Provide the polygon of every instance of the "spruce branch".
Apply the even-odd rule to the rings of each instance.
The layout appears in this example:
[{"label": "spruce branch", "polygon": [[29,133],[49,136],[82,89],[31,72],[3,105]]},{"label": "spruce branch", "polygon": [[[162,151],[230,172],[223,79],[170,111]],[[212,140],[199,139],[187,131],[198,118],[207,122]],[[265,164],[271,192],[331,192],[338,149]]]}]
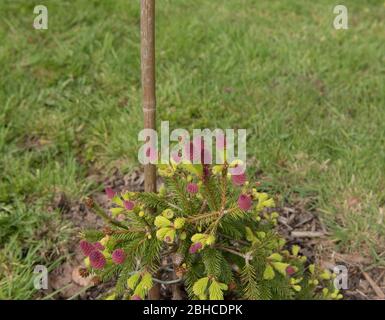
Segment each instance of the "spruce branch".
[{"label": "spruce branch", "polygon": [[183,209],[172,203],[168,202],[167,203],[168,205],[173,208],[178,210],[179,211],[183,212]]},{"label": "spruce branch", "polygon": [[211,209],[218,210],[218,206],[214,195],[211,189],[210,182],[210,180],[208,179],[204,179],[203,181],[203,185],[207,195],[209,206],[210,204]]},{"label": "spruce branch", "polygon": [[178,179],[176,175],[173,175],[172,180],[174,183],[175,187],[174,191],[175,190],[179,197],[181,201],[183,206],[189,213],[190,214],[192,213],[191,210],[192,207],[184,189],[183,188],[179,183],[180,179]]},{"label": "spruce branch", "polygon": [[124,234],[136,233],[140,233],[147,232],[147,230],[145,229],[136,228],[138,229],[131,228],[128,228],[125,230],[115,230],[111,231],[112,236],[113,235]]},{"label": "spruce branch", "polygon": [[201,214],[206,210],[207,206],[207,200],[204,200],[200,209],[199,213],[197,214]]},{"label": "spruce branch", "polygon": [[104,212],[104,211],[92,198],[88,197],[86,198],[86,202],[87,206],[91,209],[94,209],[94,212],[104,220],[117,227],[125,229],[128,229],[127,226],[126,226],[120,222],[114,219]]},{"label": "spruce branch", "polygon": [[235,255],[237,255],[245,259],[246,262],[250,262],[248,261],[252,260],[252,253],[250,252],[244,253],[237,251],[233,249],[222,246],[216,246],[216,248],[217,248],[224,251],[231,253]]},{"label": "spruce branch", "polygon": [[212,212],[206,213],[189,218],[187,218],[188,223],[189,222],[193,222],[198,221],[200,220],[210,218],[219,215],[220,213],[219,211],[216,211]]},{"label": "spruce branch", "polygon": [[161,280],[157,278],[154,278],[153,276],[153,281],[158,283],[160,284],[169,285],[178,283],[182,281],[183,279],[184,278],[180,278],[172,280]]},{"label": "spruce branch", "polygon": [[218,233],[219,236],[227,239],[233,241],[231,242],[237,243],[241,245],[249,245],[249,243],[245,241],[238,239],[234,239],[234,238],[229,236],[222,233]]}]

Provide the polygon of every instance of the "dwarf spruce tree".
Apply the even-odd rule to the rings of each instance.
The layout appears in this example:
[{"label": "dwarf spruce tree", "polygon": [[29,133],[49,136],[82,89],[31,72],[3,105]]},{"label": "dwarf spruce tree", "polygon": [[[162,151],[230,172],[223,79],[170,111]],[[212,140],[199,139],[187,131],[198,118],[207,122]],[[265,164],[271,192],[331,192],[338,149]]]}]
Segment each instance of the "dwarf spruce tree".
[{"label": "dwarf spruce tree", "polygon": [[[326,270],[322,270],[307,262],[297,245],[289,247],[276,231],[278,213],[274,210],[275,202],[269,195],[259,190],[257,184],[248,181],[245,174],[231,174],[230,170],[243,164],[239,161],[219,165],[193,164],[189,161],[175,161],[171,159],[171,164],[157,166],[159,174],[164,180],[164,186],[156,193],[125,192],[118,194],[107,188],[106,192],[111,201],[110,213],[106,213],[95,203],[90,200],[89,204],[109,225],[102,230],[89,230],[84,232],[80,244],[87,267],[86,274],[93,273],[103,281],[117,278],[114,293],[108,298],[144,299],[155,282],[162,282],[166,285],[181,283],[191,299],[280,299],[339,299],[343,297],[332,285],[333,274]],[[162,272],[171,273],[176,279],[165,281],[155,278]]]}]

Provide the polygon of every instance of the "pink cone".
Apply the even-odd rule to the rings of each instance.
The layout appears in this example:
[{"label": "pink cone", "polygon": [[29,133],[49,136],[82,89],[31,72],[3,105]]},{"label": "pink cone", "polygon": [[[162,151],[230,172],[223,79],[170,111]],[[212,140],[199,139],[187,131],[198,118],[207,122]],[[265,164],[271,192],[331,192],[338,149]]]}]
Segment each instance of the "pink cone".
[{"label": "pink cone", "polygon": [[102,251],[106,248],[99,242],[97,242],[93,244],[94,248],[100,251]]},{"label": "pink cone", "polygon": [[245,164],[238,164],[234,167],[233,168],[229,168],[229,173],[232,175],[240,175],[244,173],[246,169],[246,168]]},{"label": "pink cone", "polygon": [[233,184],[239,186],[241,186],[245,184],[246,180],[246,175],[243,173],[238,175],[233,175],[231,176]]},{"label": "pink cone", "polygon": [[296,272],[294,268],[292,266],[288,266],[286,269],[286,274],[290,276],[294,274]]},{"label": "pink cone", "polygon": [[113,199],[114,198],[116,194],[112,189],[112,188],[107,187],[106,189],[105,187],[105,192],[107,196],[109,199]]},{"label": "pink cone", "polygon": [[112,254],[112,259],[114,263],[118,264],[122,264],[124,261],[126,256],[124,250],[122,249],[115,249]]},{"label": "pink cone", "polygon": [[96,250],[95,250],[91,252],[89,256],[91,266],[96,269],[103,269],[106,264],[106,260],[104,256],[100,251]]},{"label": "pink cone", "polygon": [[187,191],[192,194],[196,194],[198,191],[198,185],[194,183],[189,183],[187,186]]},{"label": "pink cone", "polygon": [[251,197],[245,194],[241,194],[238,199],[238,207],[243,210],[246,211],[247,211],[251,208],[252,204],[252,202]]},{"label": "pink cone", "polygon": [[128,210],[132,210],[134,208],[135,204],[133,201],[124,201],[123,204],[124,202],[124,207]]},{"label": "pink cone", "polygon": [[196,243],[191,245],[189,249],[189,253],[191,254],[195,254],[196,252],[202,248],[202,243],[198,242]]},{"label": "pink cone", "polygon": [[80,243],[80,248],[82,252],[85,256],[89,256],[91,252],[95,249],[93,245],[87,241],[85,240],[81,240]]},{"label": "pink cone", "polygon": [[141,297],[137,295],[133,295],[131,298],[131,300],[142,300],[142,298]]}]

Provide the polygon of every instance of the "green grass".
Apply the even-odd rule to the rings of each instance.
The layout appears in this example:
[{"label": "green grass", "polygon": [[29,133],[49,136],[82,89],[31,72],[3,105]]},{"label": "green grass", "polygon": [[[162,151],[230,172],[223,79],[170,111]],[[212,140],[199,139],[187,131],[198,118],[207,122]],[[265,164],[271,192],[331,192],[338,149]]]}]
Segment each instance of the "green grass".
[{"label": "green grass", "polygon": [[[385,32],[385,8],[383,0],[343,1],[349,11],[349,30],[334,30],[332,26],[335,1],[325,0],[314,2],[299,0],[288,1],[220,0],[162,0],[157,3],[157,87],[158,121],[169,120],[172,128],[246,128],[248,132],[247,156],[253,160],[249,171],[261,170],[260,179],[267,188],[289,204],[300,202],[321,212],[341,250],[372,255],[374,264],[383,264],[385,226],[383,222],[385,195]],[[91,169],[102,170],[107,177],[110,168],[117,166],[125,172],[137,165],[137,135],[142,126],[140,99],[139,24],[139,1],[45,1],[49,12],[49,30],[43,31],[33,30],[33,8],[39,1],[4,1],[0,2],[0,63],[2,70],[0,81],[0,200],[5,227],[1,224],[1,249],[0,268],[8,268],[12,263],[24,265],[29,273],[37,262],[53,260],[19,253],[28,248],[31,252],[54,251],[60,241],[54,238],[43,244],[29,238],[38,239],[40,221],[44,221],[47,207],[56,192],[64,192],[73,199],[78,199],[98,187],[87,177]],[[12,270],[12,281],[0,281],[0,294],[6,298],[32,297],[34,289],[22,287],[26,278],[23,267]],[[53,216],[59,221],[54,228],[60,230],[60,216]],[[31,232],[31,237],[24,237],[24,231]],[[12,259],[5,258],[12,252]]]}]

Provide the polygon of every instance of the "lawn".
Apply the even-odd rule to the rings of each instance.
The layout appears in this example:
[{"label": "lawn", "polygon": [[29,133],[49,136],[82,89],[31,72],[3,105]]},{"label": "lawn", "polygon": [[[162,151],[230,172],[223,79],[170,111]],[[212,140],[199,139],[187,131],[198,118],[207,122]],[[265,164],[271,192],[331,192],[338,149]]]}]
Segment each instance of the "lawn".
[{"label": "lawn", "polygon": [[[349,30],[335,30],[333,26],[335,1],[325,0],[314,2],[302,0],[285,1],[227,0],[163,0],[157,2],[157,119],[170,121],[171,128],[246,128],[248,133],[247,148],[250,174],[257,173],[262,185],[278,198],[281,204],[300,205],[318,212],[328,227],[338,250],[364,255],[372,259],[372,265],[385,265],[384,245],[385,183],[385,6],[384,0],[344,0],[349,12]],[[142,126],[140,76],[139,1],[118,0],[114,1],[44,1],[49,13],[49,30],[33,30],[33,8],[42,1],[3,0],[0,4],[0,155],[0,299],[27,299],[34,296],[32,273],[34,264],[54,264],[65,249],[65,242],[71,234],[71,224],[63,219],[58,210],[49,210],[56,194],[64,193],[74,201],[103,188],[93,180],[95,171],[107,178],[114,166],[127,173],[137,166],[138,133]]]}]

